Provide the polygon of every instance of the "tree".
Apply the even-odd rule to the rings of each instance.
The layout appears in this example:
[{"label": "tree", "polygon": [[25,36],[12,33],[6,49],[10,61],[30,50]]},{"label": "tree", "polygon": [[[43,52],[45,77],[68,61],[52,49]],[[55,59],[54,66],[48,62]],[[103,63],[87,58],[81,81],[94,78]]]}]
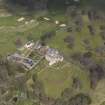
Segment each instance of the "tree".
[{"label": "tree", "polygon": [[78,14],[76,17],[75,21],[76,27],[76,31],[79,32],[82,30],[83,24],[82,14]]},{"label": "tree", "polygon": [[95,30],[93,26],[92,25],[88,25],[88,28],[91,35],[95,35]]},{"label": "tree", "polygon": [[103,40],[105,40],[105,30],[104,30],[100,32],[100,34]]},{"label": "tree", "polygon": [[81,93],[73,97],[69,100],[68,105],[90,105],[91,103],[91,98],[87,95]]},{"label": "tree", "polygon": [[80,61],[81,56],[82,56],[81,52],[75,52],[77,53],[73,53],[71,57],[74,61]]},{"label": "tree", "polygon": [[80,62],[80,64],[84,66],[86,69],[84,70],[87,70],[89,74],[90,78],[91,86],[93,88],[95,88],[98,82],[99,81],[103,78],[105,77],[105,71],[103,65],[99,64],[97,64],[97,63],[92,57],[92,53],[90,52],[86,52],[86,53],[79,55],[81,54],[76,54],[72,56],[73,59],[79,62]]},{"label": "tree", "polygon": [[15,44],[17,47],[21,47],[22,45],[22,40],[19,38],[17,38],[15,42]]},{"label": "tree", "polygon": [[37,80],[35,84],[36,85],[33,85],[34,92],[33,92],[35,97],[39,99],[40,101],[42,97],[45,96],[43,85],[40,81]]},{"label": "tree", "polygon": [[28,37],[27,35],[27,40],[30,41],[36,41],[35,35],[34,35],[31,33],[29,33]]},{"label": "tree", "polygon": [[51,32],[47,32],[39,38],[42,40],[40,41],[44,42],[48,41],[57,34],[56,33],[55,31],[49,31]]},{"label": "tree", "polygon": [[46,9],[47,5],[47,0],[8,0],[10,1],[6,0],[5,1],[7,2],[5,3],[11,4],[7,6],[10,8],[11,8],[11,6],[17,5],[22,7],[26,7],[27,9],[32,10],[30,11],[37,9],[38,10],[42,9],[40,10]]},{"label": "tree", "polygon": [[16,89],[22,91],[26,90],[26,83],[27,79],[25,75],[23,73],[21,74],[16,75],[13,82],[15,83],[13,83],[15,88]]},{"label": "tree", "polygon": [[38,77],[37,78],[37,74],[35,72],[32,76],[33,83],[34,82],[36,82]]},{"label": "tree", "polygon": [[103,78],[104,78],[105,74],[105,72],[102,66],[98,64],[91,66],[89,70],[90,71],[90,75],[91,85],[92,88],[95,88],[97,84],[97,82]]},{"label": "tree", "polygon": [[73,91],[74,93],[73,89],[67,88],[62,92],[61,96],[62,100],[67,101],[74,95]]},{"label": "tree", "polygon": [[66,10],[66,15],[71,17],[74,18],[77,14],[77,8],[74,6],[68,6]]},{"label": "tree", "polygon": [[64,99],[57,98],[59,99],[56,99],[53,105],[67,105],[66,101],[62,100]]},{"label": "tree", "polygon": [[79,89],[83,86],[81,86],[81,80],[80,82],[79,78],[75,78],[77,77],[73,78],[73,86],[72,84],[73,88],[78,89]]},{"label": "tree", "polygon": [[69,48],[73,48],[74,46],[74,44],[75,40],[73,34],[72,36],[71,35],[67,36],[64,40],[64,42],[66,42],[67,43]]},{"label": "tree", "polygon": [[105,105],[105,101],[100,104],[101,105]]}]

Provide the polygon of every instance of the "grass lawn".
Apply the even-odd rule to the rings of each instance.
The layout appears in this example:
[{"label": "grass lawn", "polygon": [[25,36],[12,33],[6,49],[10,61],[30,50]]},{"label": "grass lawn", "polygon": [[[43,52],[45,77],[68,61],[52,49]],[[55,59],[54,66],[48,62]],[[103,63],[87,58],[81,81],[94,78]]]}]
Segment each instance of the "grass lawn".
[{"label": "grass lawn", "polygon": [[[52,24],[52,25],[46,22],[42,22],[38,24],[40,25],[35,26],[36,22],[34,25],[34,23],[26,25],[25,26],[24,23],[19,24],[19,22],[17,25],[16,20],[18,18],[14,17],[15,18],[11,17],[11,18],[9,17],[7,18],[0,18],[0,27],[1,25],[2,29],[0,29],[0,49],[3,49],[1,50],[0,50],[0,54],[3,55],[9,54],[15,51],[16,51],[16,47],[15,42],[17,38],[20,38],[21,39],[23,44],[25,44],[26,41],[27,43],[27,39],[28,37],[33,40],[38,40],[42,34],[43,35],[46,31],[47,32],[53,29],[54,28],[54,24]],[[13,26],[14,28],[14,29],[12,28]],[[24,25],[24,27],[22,26]]]},{"label": "grass lawn", "polygon": [[18,18],[17,16],[10,16],[8,17],[0,17],[0,26],[15,26],[19,23],[16,21]]},{"label": "grass lawn", "polygon": [[60,97],[60,96],[62,92],[65,88],[72,88],[72,77],[78,77],[80,80],[82,84],[81,92],[82,90],[84,92],[89,91],[90,85],[89,78],[86,72],[81,70],[80,68],[75,66],[76,65],[70,64],[68,64],[64,63],[66,64],[61,64],[61,66],[50,67],[43,69],[39,72],[38,71],[38,76],[39,80],[41,80],[44,85],[45,91],[47,95],[55,98]]},{"label": "grass lawn", "polygon": [[57,31],[56,34],[56,35],[49,43],[50,46],[58,49],[64,53],[68,54],[70,51],[67,46],[68,45],[64,42],[64,38],[68,35],[70,34],[67,32],[65,31],[67,30],[61,29]]}]

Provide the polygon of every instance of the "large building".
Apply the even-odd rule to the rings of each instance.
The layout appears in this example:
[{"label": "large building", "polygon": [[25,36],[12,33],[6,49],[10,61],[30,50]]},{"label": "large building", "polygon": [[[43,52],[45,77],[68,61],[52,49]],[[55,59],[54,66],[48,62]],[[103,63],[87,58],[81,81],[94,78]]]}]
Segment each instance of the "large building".
[{"label": "large building", "polygon": [[49,62],[49,65],[52,65],[59,62],[59,61],[62,62],[64,58],[63,57],[58,51],[58,50],[52,48],[48,48],[48,49],[45,55],[45,59]]},{"label": "large building", "polygon": [[32,70],[31,69],[38,63],[32,60],[33,59],[27,58],[22,56],[17,53],[14,54],[7,57],[8,60],[13,62],[16,63],[20,64],[20,66],[24,67],[26,69]]},{"label": "large building", "polygon": [[43,55],[45,58],[49,63],[49,65],[52,65],[59,62],[62,62],[64,58],[63,57],[59,52],[57,49],[51,48],[48,46],[42,46],[40,42],[37,42],[36,45],[35,49],[37,49],[39,54]]},{"label": "large building", "polygon": [[[40,42],[38,42],[34,43],[33,41],[29,41],[29,42],[25,44],[22,48],[19,49],[19,52],[13,54],[7,57],[8,60],[13,62],[19,64],[26,69],[31,70],[33,68],[44,58],[49,62],[49,65],[52,65],[56,63],[61,62],[63,61],[63,57],[59,52],[57,49],[50,48],[49,46],[42,46]],[[40,59],[38,60],[33,60],[33,56],[32,58],[30,58],[30,54],[33,52],[34,54],[36,52],[36,50],[39,55],[40,55]]]}]

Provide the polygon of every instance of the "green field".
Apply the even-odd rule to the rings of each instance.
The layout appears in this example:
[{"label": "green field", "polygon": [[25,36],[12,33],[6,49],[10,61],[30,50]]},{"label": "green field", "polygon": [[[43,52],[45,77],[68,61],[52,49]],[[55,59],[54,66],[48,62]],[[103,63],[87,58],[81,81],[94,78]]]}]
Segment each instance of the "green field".
[{"label": "green field", "polygon": [[43,82],[45,89],[46,94],[49,96],[56,98],[60,97],[60,96],[62,92],[65,88],[72,88],[72,77],[76,77],[80,79],[81,80],[82,88],[80,91],[84,92],[88,92],[90,88],[90,84],[88,75],[78,67],[75,66],[75,65],[65,62],[64,63],[57,65],[54,67],[54,66],[46,68],[44,68],[39,72],[38,73],[39,80],[43,81]]},{"label": "green field", "polygon": [[[60,97],[63,90],[67,88],[72,88],[72,81],[73,83],[72,77],[77,77],[80,79],[82,86],[82,88],[78,91],[79,90],[75,90],[75,94],[79,92],[88,93],[90,92],[90,82],[88,74],[85,70],[82,70],[79,66],[66,61],[63,62],[63,63],[55,65],[51,67],[48,66],[48,62],[42,61],[46,64],[39,65],[38,68],[37,72],[38,76],[38,79],[43,83],[45,91],[46,94],[51,97],[56,98]],[[16,47],[15,42],[17,38],[20,38],[22,40],[23,44],[28,41],[27,37],[36,41],[46,32],[48,32],[56,29],[57,28],[55,24],[51,22],[41,21],[37,21],[36,19],[38,18],[34,17],[31,18],[35,20],[35,22],[31,23],[25,24],[25,21],[30,21],[30,18],[26,17],[25,18],[26,20],[20,23],[16,20],[20,17],[13,16],[11,17],[0,18],[0,55],[6,56],[5,55],[13,53],[17,50]],[[50,46],[59,49],[63,54],[68,55],[70,55],[74,53],[75,52],[86,52],[87,50],[85,47],[85,46],[82,41],[87,38],[89,39],[91,45],[90,45],[93,50],[97,47],[103,45],[103,41],[99,34],[99,27],[101,24],[101,22],[100,21],[95,23],[96,33],[98,33],[94,36],[91,36],[88,31],[87,26],[90,22],[87,17],[88,16],[83,16],[84,25],[82,31],[80,32],[76,32],[72,33],[68,32],[67,31],[65,28],[61,28],[56,31],[56,36],[51,39],[48,43]],[[64,42],[64,38],[69,35],[74,35],[75,39],[75,45],[73,49],[68,48],[66,43]],[[57,20],[64,21],[65,23],[65,16],[61,14],[60,13],[60,17],[59,14],[56,16],[52,17],[52,19]],[[35,71],[36,73],[36,69],[32,71]],[[26,105],[30,105],[32,104],[28,104]]]}]

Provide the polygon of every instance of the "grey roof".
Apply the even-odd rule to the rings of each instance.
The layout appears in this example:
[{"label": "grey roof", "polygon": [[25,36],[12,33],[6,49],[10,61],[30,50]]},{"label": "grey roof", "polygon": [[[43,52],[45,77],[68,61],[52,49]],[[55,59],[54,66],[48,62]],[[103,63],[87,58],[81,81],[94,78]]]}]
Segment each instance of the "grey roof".
[{"label": "grey roof", "polygon": [[58,50],[51,48],[49,48],[47,52],[47,54],[51,54],[49,55],[54,54],[56,54],[54,55],[59,54]]}]

